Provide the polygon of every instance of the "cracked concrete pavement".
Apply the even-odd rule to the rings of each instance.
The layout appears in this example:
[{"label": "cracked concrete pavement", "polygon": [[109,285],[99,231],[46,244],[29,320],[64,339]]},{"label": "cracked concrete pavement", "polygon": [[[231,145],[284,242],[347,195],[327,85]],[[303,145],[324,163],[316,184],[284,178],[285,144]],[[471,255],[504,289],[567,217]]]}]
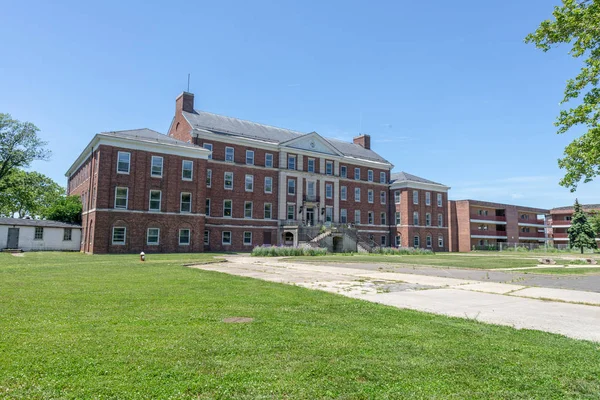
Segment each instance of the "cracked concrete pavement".
[{"label": "cracked concrete pavement", "polygon": [[[273,282],[296,285],[396,307],[477,320],[483,322],[509,326],[519,329],[531,329],[560,334],[573,338],[600,342],[600,293],[569,289],[532,287],[521,281],[517,284],[478,279],[480,274],[462,270],[465,274],[454,273],[452,277],[439,276],[431,271],[425,274],[417,273],[410,269],[391,272],[383,272],[365,264],[362,269],[359,264],[328,264],[287,262],[279,258],[265,258],[235,255],[225,257],[226,262],[191,266],[204,270],[215,271]],[[458,278],[454,276],[469,276],[475,279]]]}]

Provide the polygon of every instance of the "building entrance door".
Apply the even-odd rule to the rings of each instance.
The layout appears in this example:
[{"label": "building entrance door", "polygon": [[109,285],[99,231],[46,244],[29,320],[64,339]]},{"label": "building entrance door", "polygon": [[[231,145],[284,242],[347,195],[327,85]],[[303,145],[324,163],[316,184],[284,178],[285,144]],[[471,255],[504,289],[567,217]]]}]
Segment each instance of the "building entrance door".
[{"label": "building entrance door", "polygon": [[8,229],[8,233],[7,248],[10,249],[16,249],[18,248],[19,238],[19,228],[10,228]]},{"label": "building entrance door", "polygon": [[314,210],[314,208],[307,208],[307,225],[312,226],[316,225],[315,224],[314,215],[315,215]]}]

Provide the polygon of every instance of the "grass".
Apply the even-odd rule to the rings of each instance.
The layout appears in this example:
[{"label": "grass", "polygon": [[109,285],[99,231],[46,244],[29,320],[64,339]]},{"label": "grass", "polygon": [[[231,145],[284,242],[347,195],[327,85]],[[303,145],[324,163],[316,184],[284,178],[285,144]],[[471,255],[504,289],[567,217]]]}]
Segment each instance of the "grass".
[{"label": "grass", "polygon": [[[135,256],[87,256],[78,254],[26,253],[23,258],[0,254],[0,398],[58,398],[135,399],[158,398],[183,399],[330,398],[359,399],[412,398],[596,398],[600,390],[600,345],[536,331],[522,331],[470,321],[392,308],[317,291],[182,267],[182,263],[213,260],[210,255],[150,255],[144,264]],[[222,319],[237,316],[255,318],[250,324],[224,324]]]}]

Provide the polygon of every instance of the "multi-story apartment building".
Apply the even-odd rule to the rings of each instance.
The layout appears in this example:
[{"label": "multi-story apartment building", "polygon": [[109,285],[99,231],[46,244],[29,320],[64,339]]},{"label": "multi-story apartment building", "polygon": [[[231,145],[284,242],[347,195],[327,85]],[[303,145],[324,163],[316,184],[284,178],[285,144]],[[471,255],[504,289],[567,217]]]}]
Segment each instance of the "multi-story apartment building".
[{"label": "multi-story apartment building", "polygon": [[546,216],[549,210],[520,206],[472,200],[449,201],[450,251],[468,252],[474,249],[496,247],[500,244],[544,244],[550,239],[547,230]]},{"label": "multi-story apartment building", "polygon": [[[568,234],[568,230],[571,225],[571,219],[574,212],[574,206],[565,206],[551,209],[548,221],[550,227],[549,232],[555,247],[568,247],[569,243]],[[583,205],[582,203],[581,207],[584,212],[589,213],[593,211],[600,212],[600,204],[593,204]],[[597,242],[600,241],[600,233],[596,240]]]},{"label": "multi-story apartment building", "polygon": [[392,225],[391,233],[393,238],[393,245],[397,247],[418,247],[427,248],[437,251],[448,251],[448,193],[449,187],[438,183],[403,172],[392,174],[390,189]]}]

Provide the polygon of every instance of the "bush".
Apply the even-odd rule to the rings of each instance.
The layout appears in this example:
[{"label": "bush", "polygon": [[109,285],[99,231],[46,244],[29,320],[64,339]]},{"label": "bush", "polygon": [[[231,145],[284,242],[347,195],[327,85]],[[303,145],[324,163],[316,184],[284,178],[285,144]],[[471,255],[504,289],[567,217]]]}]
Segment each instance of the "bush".
[{"label": "bush", "polygon": [[434,254],[432,250],[419,248],[414,248],[410,247],[402,248],[381,247],[374,250],[372,254],[387,255],[432,255]]},{"label": "bush", "polygon": [[251,256],[270,257],[293,256],[323,256],[327,254],[327,249],[323,248],[298,247],[286,246],[276,247],[274,246],[256,246],[252,251]]}]

